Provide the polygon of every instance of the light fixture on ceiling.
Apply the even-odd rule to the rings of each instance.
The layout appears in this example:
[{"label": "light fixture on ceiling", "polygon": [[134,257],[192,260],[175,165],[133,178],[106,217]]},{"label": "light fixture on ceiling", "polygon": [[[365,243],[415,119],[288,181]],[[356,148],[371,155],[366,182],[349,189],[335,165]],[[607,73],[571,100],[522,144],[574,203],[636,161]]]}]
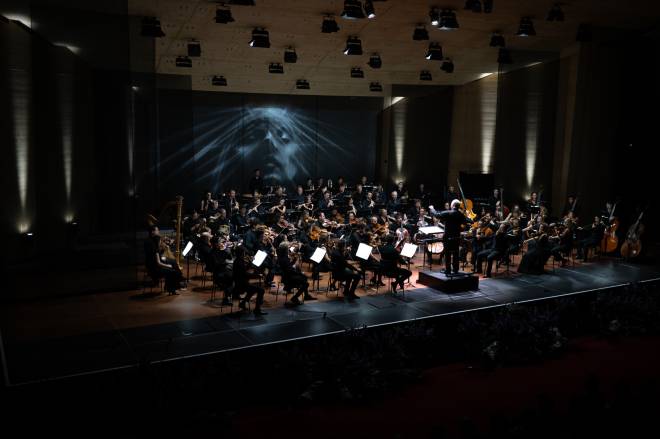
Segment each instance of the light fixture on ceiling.
[{"label": "light fixture on ceiling", "polygon": [[346,46],[343,52],[346,55],[362,55],[363,51],[362,50],[361,41],[358,37],[354,36],[349,36],[346,43]]},{"label": "light fixture on ceiling", "polygon": [[218,24],[227,24],[235,21],[232,15],[231,10],[227,7],[219,7],[216,9],[215,22]]},{"label": "light fixture on ceiling", "polygon": [[284,62],[287,63],[296,63],[297,61],[297,54],[294,47],[287,47],[284,52]]},{"label": "light fixture on ceiling", "polygon": [[419,79],[423,81],[432,81],[432,74],[427,70],[422,70],[420,73]]},{"label": "light fixture on ceiling", "polygon": [[549,21],[554,21],[563,22],[565,17],[563,11],[561,7],[561,3],[555,3],[551,8],[548,13],[546,20]]},{"label": "light fixture on ceiling", "polygon": [[269,66],[269,73],[274,74],[282,74],[284,73],[284,69],[282,64],[280,63],[270,63]]},{"label": "light fixture on ceiling", "polygon": [[382,66],[382,60],[379,54],[376,53],[371,55],[368,64],[371,68],[376,69],[380,69]]},{"label": "light fixture on ceiling", "polygon": [[445,71],[447,73],[453,73],[454,71],[454,64],[452,60],[448,58],[446,58],[443,62],[441,66],[441,70]]},{"label": "light fixture on ceiling", "polygon": [[211,82],[213,86],[227,86],[227,81],[225,77],[220,75],[220,76],[217,75],[212,77]]},{"label": "light fixture on ceiling", "polygon": [[166,36],[161,27],[160,21],[155,17],[144,17],[142,20],[141,31],[141,35],[147,37],[151,37],[158,38]]},{"label": "light fixture on ceiling", "polygon": [[435,42],[431,42],[429,45],[425,58],[428,60],[442,61],[443,60],[443,56],[442,47],[439,43]]},{"label": "light fixture on ceiling", "polygon": [[333,17],[329,15],[328,15],[323,18],[322,27],[321,29],[322,33],[334,33],[339,31],[339,27],[337,23]]},{"label": "light fixture on ceiling", "polygon": [[353,67],[351,68],[351,72],[350,74],[351,78],[364,78],[364,72],[361,68],[357,67]]},{"label": "light fixture on ceiling", "polygon": [[440,22],[440,15],[437,8],[433,7],[430,11],[429,14],[432,26],[438,26]]},{"label": "light fixture on ceiling", "polygon": [[345,19],[361,19],[366,18],[362,7],[362,3],[358,0],[344,0],[344,8],[340,16]]},{"label": "light fixture on ceiling", "polygon": [[270,48],[269,32],[263,28],[255,28],[252,32],[252,38],[249,43],[250,47],[266,48]]},{"label": "light fixture on ceiling", "polygon": [[493,5],[494,1],[492,0],[484,0],[483,3],[483,12],[486,13],[492,13],[493,9]]},{"label": "light fixture on ceiling", "polygon": [[296,82],[296,88],[299,89],[308,90],[310,89],[310,85],[308,81],[305,79],[298,79]]},{"label": "light fixture on ceiling", "polygon": [[497,60],[498,64],[513,64],[513,62],[510,51],[508,49],[504,48],[500,48],[498,52],[498,56]]},{"label": "light fixture on ceiling", "polygon": [[382,85],[378,82],[371,82],[369,87],[370,91],[375,92],[382,92],[383,90]]},{"label": "light fixture on ceiling", "polygon": [[440,15],[440,21],[438,27],[441,30],[454,30],[459,28],[459,26],[456,15],[455,11],[448,9],[443,9]]},{"label": "light fixture on ceiling", "polygon": [[229,0],[229,3],[234,5],[249,6],[255,6],[255,1],[253,0]]},{"label": "light fixture on ceiling", "polygon": [[176,67],[189,68],[193,67],[192,66],[192,60],[187,56],[177,56],[175,62]]},{"label": "light fixture on ceiling", "polygon": [[527,17],[523,17],[520,22],[519,28],[516,34],[518,36],[524,37],[535,36],[536,32],[531,18]]},{"label": "light fixture on ceiling", "polygon": [[364,11],[367,17],[367,18],[371,19],[376,17],[375,9],[372,0],[365,0],[364,5]]},{"label": "light fixture on ceiling", "polygon": [[418,41],[425,40],[429,40],[429,35],[427,30],[423,24],[417,24],[415,28],[413,34],[413,40]]},{"label": "light fixture on ceiling", "polygon": [[482,5],[480,0],[466,0],[464,8],[466,10],[470,10],[473,12],[477,13],[481,13],[482,11]]},{"label": "light fixture on ceiling", "polygon": [[196,40],[192,40],[188,42],[187,48],[188,56],[191,57],[201,57],[201,45],[199,41]]},{"label": "light fixture on ceiling", "polygon": [[502,34],[501,33],[496,31],[491,35],[490,46],[491,47],[505,47],[505,40]]}]

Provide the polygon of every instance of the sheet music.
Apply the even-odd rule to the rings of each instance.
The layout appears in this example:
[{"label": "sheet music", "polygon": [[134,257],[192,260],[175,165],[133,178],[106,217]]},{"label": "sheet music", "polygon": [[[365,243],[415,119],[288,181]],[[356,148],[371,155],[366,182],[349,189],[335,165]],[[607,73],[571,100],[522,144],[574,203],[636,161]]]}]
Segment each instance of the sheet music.
[{"label": "sheet music", "polygon": [[322,261],[326,254],[326,249],[321,247],[317,247],[314,252],[310,258],[313,261],[318,264]]},{"label": "sheet music", "polygon": [[411,258],[414,256],[418,247],[417,245],[409,243],[405,243],[402,250],[401,251],[400,255],[404,257]]},{"label": "sheet music", "polygon": [[252,262],[256,267],[260,267],[263,263],[266,257],[267,257],[267,253],[261,250],[258,250],[254,257]]},{"label": "sheet music", "polygon": [[419,231],[424,234],[432,234],[443,233],[445,229],[438,226],[429,226],[427,227],[421,227],[420,226]]},{"label": "sheet music", "polygon": [[364,260],[368,260],[371,254],[373,247],[363,243],[360,243],[357,250],[356,255],[359,258]]},{"label": "sheet music", "polygon": [[182,253],[182,257],[186,257],[193,247],[193,243],[190,241],[188,241]]}]

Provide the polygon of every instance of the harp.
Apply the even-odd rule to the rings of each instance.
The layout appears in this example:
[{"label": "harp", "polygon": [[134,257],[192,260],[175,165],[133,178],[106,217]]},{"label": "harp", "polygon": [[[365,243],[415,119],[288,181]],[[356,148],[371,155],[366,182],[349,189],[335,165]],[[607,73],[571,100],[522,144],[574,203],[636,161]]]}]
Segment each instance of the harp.
[{"label": "harp", "polygon": [[182,219],[183,197],[179,195],[174,198],[176,199],[166,203],[162,206],[158,215],[148,214],[146,216],[146,221],[149,226],[162,226],[160,225],[166,223],[169,215],[170,220],[174,222],[175,236],[175,250],[174,255],[178,264],[181,265],[180,256],[181,258],[181,229]]}]

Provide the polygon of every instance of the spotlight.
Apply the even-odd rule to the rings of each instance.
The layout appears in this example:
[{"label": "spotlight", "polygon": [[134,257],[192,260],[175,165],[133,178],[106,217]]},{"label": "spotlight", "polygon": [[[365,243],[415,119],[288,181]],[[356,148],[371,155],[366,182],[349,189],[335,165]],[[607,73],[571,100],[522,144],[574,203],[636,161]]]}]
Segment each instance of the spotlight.
[{"label": "spotlight", "polygon": [[346,55],[362,55],[362,51],[361,40],[354,36],[349,36],[347,40],[346,46],[343,52]]},{"label": "spotlight", "polygon": [[559,3],[555,3],[549,11],[546,20],[549,21],[554,21],[563,22],[564,20],[564,13],[562,9],[561,8],[561,4]]},{"label": "spotlight", "polygon": [[199,41],[193,40],[188,43],[187,49],[189,58],[190,57],[200,57],[201,55],[201,45]]},{"label": "spotlight", "polygon": [[289,47],[285,49],[284,56],[284,62],[287,63],[296,63],[297,61],[297,55],[295,50],[293,47]]},{"label": "spotlight", "polygon": [[442,47],[439,43],[435,42],[430,42],[426,56],[427,61],[428,60],[432,60],[441,61],[443,60],[443,56]]},{"label": "spotlight", "polygon": [[380,83],[376,82],[371,82],[369,87],[370,91],[375,92],[382,92],[383,90],[383,89]]},{"label": "spotlight", "polygon": [[368,64],[369,66],[375,69],[380,69],[382,66],[382,61],[379,55],[377,54],[373,54],[372,56],[371,54]]},{"label": "spotlight", "polygon": [[144,17],[142,21],[141,35],[147,37],[152,37],[157,38],[164,37],[165,35],[161,28],[160,22],[157,18],[153,17]]},{"label": "spotlight", "polygon": [[484,0],[483,3],[483,12],[486,13],[492,13],[493,9],[493,0]]},{"label": "spotlight", "polygon": [[365,0],[364,5],[364,11],[366,15],[369,19],[375,18],[376,16],[375,11],[372,0]]},{"label": "spotlight", "polygon": [[482,5],[480,0],[466,0],[464,8],[466,10],[470,10],[473,12],[477,13],[481,13],[482,11]]},{"label": "spotlight", "polygon": [[357,67],[353,67],[352,69],[351,67],[351,75],[350,73],[351,78],[364,78],[364,72],[361,68]]},{"label": "spotlight", "polygon": [[270,48],[269,33],[263,28],[255,28],[252,32],[252,38],[249,44],[251,48],[252,47],[265,48]]},{"label": "spotlight", "polygon": [[303,89],[308,90],[310,89],[310,85],[308,81],[304,79],[300,79],[296,81],[296,88],[299,89]]},{"label": "spotlight", "polygon": [[590,24],[584,23],[580,23],[577,33],[576,37],[576,41],[579,42],[591,42],[592,40],[592,28]]},{"label": "spotlight", "polygon": [[325,16],[322,23],[322,27],[321,29],[322,33],[334,33],[339,31],[339,27],[338,27],[337,23],[332,16]]},{"label": "spotlight", "polygon": [[499,32],[495,32],[491,35],[490,46],[491,47],[505,47],[505,40],[503,36]]},{"label": "spotlight", "polygon": [[218,8],[216,11],[215,22],[218,24],[227,24],[235,21],[229,8]]},{"label": "spotlight", "polygon": [[441,70],[445,71],[447,73],[453,73],[454,71],[454,65],[450,58],[448,58],[444,60],[441,66]]},{"label": "spotlight", "polygon": [[536,32],[532,20],[528,17],[523,17],[520,22],[519,28],[516,34],[517,36],[526,37],[531,36],[535,36]]},{"label": "spotlight", "polygon": [[432,8],[429,14],[431,20],[431,24],[434,26],[438,26],[440,22],[439,13],[437,9],[436,8]]},{"label": "spotlight", "polygon": [[460,28],[454,11],[449,9],[444,9],[441,13],[440,18],[440,22],[438,26],[439,30],[454,30]]},{"label": "spotlight", "polygon": [[423,81],[432,81],[432,76],[429,70],[423,70],[420,72],[420,76],[419,79]]},{"label": "spotlight", "polygon": [[225,77],[223,76],[219,76],[215,75],[217,76],[213,76],[211,82],[213,86],[227,86],[227,81]]},{"label": "spotlight", "polygon": [[413,40],[418,41],[425,40],[429,40],[429,35],[427,30],[424,25],[420,24],[418,24],[415,29],[413,35]]},{"label": "spotlight", "polygon": [[192,67],[192,60],[187,56],[178,56],[176,59],[175,64],[177,67],[190,68]]},{"label": "spotlight", "polygon": [[513,62],[511,55],[508,49],[504,48],[500,48],[498,54],[498,58],[497,60],[498,64],[512,64]]},{"label": "spotlight", "polygon": [[345,19],[361,19],[365,18],[365,15],[362,6],[361,2],[358,0],[344,0],[344,8],[342,14],[341,12],[341,17]]},{"label": "spotlight", "polygon": [[274,74],[282,74],[284,73],[284,69],[282,64],[278,63],[270,63],[269,66],[269,73]]}]

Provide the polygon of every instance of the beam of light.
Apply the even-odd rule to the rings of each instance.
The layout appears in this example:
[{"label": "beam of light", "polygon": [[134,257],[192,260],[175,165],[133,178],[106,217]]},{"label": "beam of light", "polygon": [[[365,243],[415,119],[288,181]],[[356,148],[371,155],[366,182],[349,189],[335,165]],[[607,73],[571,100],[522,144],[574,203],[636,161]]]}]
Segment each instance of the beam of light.
[{"label": "beam of light", "polygon": [[9,20],[17,21],[29,28],[32,28],[32,21],[30,17],[22,14],[8,13],[3,13],[2,15]]},{"label": "beam of light", "polygon": [[480,87],[481,127],[481,161],[482,167],[481,171],[484,173],[491,173],[493,168],[493,153],[495,138],[495,132],[497,112],[497,96],[498,78],[497,75],[490,79],[480,82]]},{"label": "beam of light", "polygon": [[62,156],[67,209],[71,208],[72,177],[73,151],[73,91],[72,76],[67,74],[61,74],[59,78],[60,104],[60,125],[62,140]]},{"label": "beam of light", "polygon": [[397,101],[399,104],[393,107],[393,119],[394,137],[395,151],[396,173],[396,179],[401,179],[405,146],[406,112],[407,102],[402,98]]},{"label": "beam of light", "polygon": [[539,105],[539,93],[535,92],[528,93],[527,102],[526,120],[525,151],[526,171],[527,189],[531,190],[534,179],[537,159],[538,141],[538,127]]},{"label": "beam of light", "polygon": [[31,86],[28,72],[15,69],[11,69],[10,74],[12,101],[14,144],[16,164],[18,193],[20,204],[20,210],[19,229],[28,229],[30,224],[27,214],[28,181],[29,163],[29,147],[30,139],[29,134]]}]

